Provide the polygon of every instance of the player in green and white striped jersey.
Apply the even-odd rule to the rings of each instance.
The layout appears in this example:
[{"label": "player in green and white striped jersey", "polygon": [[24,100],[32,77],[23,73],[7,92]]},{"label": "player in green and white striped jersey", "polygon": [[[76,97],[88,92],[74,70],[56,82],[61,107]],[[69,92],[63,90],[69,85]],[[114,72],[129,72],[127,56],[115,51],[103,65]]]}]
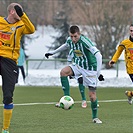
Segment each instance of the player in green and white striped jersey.
[{"label": "player in green and white striped jersey", "polygon": [[92,118],[94,123],[102,123],[102,122],[99,118],[98,120],[97,112],[98,108],[97,107],[98,99],[97,101],[96,90],[97,85],[99,74],[100,76],[100,72],[102,64],[102,56],[100,52],[94,45],[90,39],[82,35],[81,34],[78,26],[75,25],[70,27],[70,33],[69,31],[70,37],[65,41],[67,42],[55,50],[47,53],[45,55],[47,59],[50,56],[66,49],[69,48],[73,50],[73,56],[74,54],[73,60],[74,64],[72,64],[63,68],[60,73],[60,77],[63,91],[64,91],[64,95],[70,95],[69,91],[70,89],[68,78],[68,76],[78,76],[82,75],[83,79],[83,85],[88,87],[89,89],[89,96],[91,103],[92,114]]},{"label": "player in green and white striped jersey", "polygon": [[[85,86],[83,84],[83,79],[82,75],[80,76],[76,77],[78,76],[69,76],[70,79],[76,79],[78,83],[79,90],[82,98],[82,105],[81,103],[82,108],[86,108],[87,107],[87,103],[85,93]],[[71,64],[73,63],[73,51],[72,48],[69,52],[67,59],[68,63]],[[98,76],[99,81],[104,81],[104,78],[102,74],[100,74],[99,78]],[[99,107],[99,104],[97,104],[97,107]]]}]

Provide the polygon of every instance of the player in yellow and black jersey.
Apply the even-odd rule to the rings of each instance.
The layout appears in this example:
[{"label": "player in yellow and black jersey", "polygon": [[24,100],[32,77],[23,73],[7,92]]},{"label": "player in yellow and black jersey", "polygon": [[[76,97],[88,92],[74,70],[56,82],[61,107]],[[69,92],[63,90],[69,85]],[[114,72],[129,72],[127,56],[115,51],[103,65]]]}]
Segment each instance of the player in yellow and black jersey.
[{"label": "player in yellow and black jersey", "polygon": [[0,74],[2,77],[2,81],[3,101],[4,106],[3,115],[3,124],[2,133],[9,133],[10,120],[11,120],[13,108],[13,93],[15,88],[15,84],[16,82],[18,69],[17,65],[17,61],[19,56],[20,46],[20,42],[22,35],[26,34],[30,34],[34,33],[35,29],[33,25],[27,16],[23,11],[23,9],[21,5],[17,3],[11,3],[7,8],[8,16],[6,17],[0,17]]},{"label": "player in yellow and black jersey", "polygon": [[[112,59],[111,60],[110,62],[109,60],[109,65],[111,66],[115,63],[116,63],[122,52],[124,49],[126,68],[128,75],[129,73],[130,78],[132,81],[133,83],[133,24],[131,24],[129,30],[130,30],[130,34],[129,39],[126,39],[121,42],[118,47],[116,52],[115,53]],[[128,99],[128,103],[131,104],[132,104],[133,91],[126,91],[125,94],[127,95]]]}]

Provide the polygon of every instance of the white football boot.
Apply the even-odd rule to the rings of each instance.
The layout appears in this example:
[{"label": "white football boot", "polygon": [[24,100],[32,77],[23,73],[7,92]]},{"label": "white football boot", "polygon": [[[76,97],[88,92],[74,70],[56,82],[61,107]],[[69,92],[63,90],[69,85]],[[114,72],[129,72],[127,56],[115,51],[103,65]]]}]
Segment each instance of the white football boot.
[{"label": "white football boot", "polygon": [[56,103],[55,106],[56,107],[60,108],[60,103]]},{"label": "white football boot", "polygon": [[102,122],[100,119],[96,118],[95,119],[94,117],[93,122],[97,124],[101,124]]},{"label": "white football boot", "polygon": [[83,99],[81,106],[83,107],[81,108],[86,108],[87,106],[87,102],[84,100]]}]

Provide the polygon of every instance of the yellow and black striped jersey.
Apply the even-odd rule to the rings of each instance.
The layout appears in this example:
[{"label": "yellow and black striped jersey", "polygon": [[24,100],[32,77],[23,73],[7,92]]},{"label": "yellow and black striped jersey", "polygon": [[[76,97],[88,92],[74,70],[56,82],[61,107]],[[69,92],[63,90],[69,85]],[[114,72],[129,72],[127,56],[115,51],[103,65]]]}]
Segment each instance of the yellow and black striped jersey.
[{"label": "yellow and black striped jersey", "polygon": [[125,54],[124,52],[125,58],[125,60],[127,72],[129,74],[133,74],[133,43],[130,39],[126,39],[122,41],[118,47],[117,50],[112,59],[114,62],[118,62],[117,61],[121,54],[124,49]]},{"label": "yellow and black striped jersey", "polygon": [[26,34],[30,34],[34,33],[35,29],[33,25],[25,13],[24,13],[22,17],[21,16],[21,20],[17,22],[12,24],[13,23],[9,23],[6,19],[7,18],[1,17],[0,18],[0,56],[1,56],[12,59],[13,60],[17,62],[17,60],[19,56],[20,42],[22,35]]}]

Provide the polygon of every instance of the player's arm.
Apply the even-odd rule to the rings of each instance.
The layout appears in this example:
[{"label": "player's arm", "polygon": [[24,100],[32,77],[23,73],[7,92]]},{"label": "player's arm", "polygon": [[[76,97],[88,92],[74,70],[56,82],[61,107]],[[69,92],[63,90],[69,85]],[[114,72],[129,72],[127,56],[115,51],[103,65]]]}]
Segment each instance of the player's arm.
[{"label": "player's arm", "polygon": [[124,49],[124,45],[120,44],[117,49],[117,50],[112,58],[109,62],[109,66],[111,67],[114,63],[116,63],[119,58],[121,54]]},{"label": "player's arm", "polygon": [[33,24],[31,22],[27,16],[23,11],[21,7],[17,5],[15,5],[14,8],[15,9],[17,14],[21,19],[23,22],[25,27],[23,31],[23,34],[31,34],[35,32],[35,28]]},{"label": "player's arm", "polygon": [[99,78],[101,68],[102,66],[102,56],[99,50],[94,46],[93,46],[89,48],[89,51],[96,57],[97,63],[97,68],[98,76]]},{"label": "player's arm", "polygon": [[97,62],[97,67],[98,77],[99,77],[102,65],[102,56],[100,52],[101,51],[97,51],[94,55],[95,55]]},{"label": "player's arm", "polygon": [[48,56],[51,56],[59,52],[66,50],[68,47],[68,45],[66,43],[62,45],[58,48],[56,50],[45,53],[45,57],[48,58],[50,57]]},{"label": "player's arm", "polygon": [[100,73],[102,65],[102,56],[100,52],[96,52],[98,53],[94,54],[96,58],[97,62],[97,74],[99,81],[104,81],[104,76],[101,74]]},{"label": "player's arm", "polygon": [[25,13],[24,13],[22,17],[21,18],[21,19],[25,25],[25,27],[23,33],[26,34],[31,34],[35,32],[35,27],[34,26],[29,19]]}]

